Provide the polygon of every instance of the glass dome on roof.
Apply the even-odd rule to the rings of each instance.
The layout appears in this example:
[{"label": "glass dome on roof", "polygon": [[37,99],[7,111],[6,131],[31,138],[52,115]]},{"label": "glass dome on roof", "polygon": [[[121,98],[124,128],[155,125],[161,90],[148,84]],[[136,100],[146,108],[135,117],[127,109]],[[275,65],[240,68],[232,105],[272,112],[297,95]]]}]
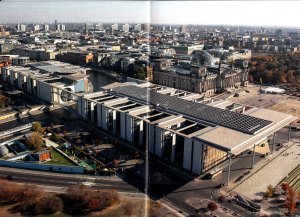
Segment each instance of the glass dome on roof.
[{"label": "glass dome on roof", "polygon": [[213,56],[207,52],[203,50],[199,51],[194,51],[192,54],[192,58],[190,64],[190,65],[195,67],[206,66],[215,65],[215,60]]}]

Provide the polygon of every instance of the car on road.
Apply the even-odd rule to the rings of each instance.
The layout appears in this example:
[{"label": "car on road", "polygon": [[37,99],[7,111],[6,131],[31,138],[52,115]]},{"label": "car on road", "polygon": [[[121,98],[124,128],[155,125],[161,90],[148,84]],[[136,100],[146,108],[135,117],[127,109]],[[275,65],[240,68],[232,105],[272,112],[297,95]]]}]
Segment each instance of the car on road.
[{"label": "car on road", "polygon": [[5,178],[8,180],[15,180],[17,178],[14,176],[9,175]]}]

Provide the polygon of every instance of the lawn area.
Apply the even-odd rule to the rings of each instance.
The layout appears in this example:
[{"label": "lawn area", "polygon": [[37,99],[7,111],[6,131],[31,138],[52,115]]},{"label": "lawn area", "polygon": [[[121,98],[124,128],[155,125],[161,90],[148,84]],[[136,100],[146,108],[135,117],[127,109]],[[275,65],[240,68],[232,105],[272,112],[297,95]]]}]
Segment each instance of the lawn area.
[{"label": "lawn area", "polygon": [[68,159],[64,156],[54,149],[51,151],[51,155],[52,159],[53,160],[45,162],[44,164],[60,165],[71,166],[75,166],[75,164],[73,163]]}]

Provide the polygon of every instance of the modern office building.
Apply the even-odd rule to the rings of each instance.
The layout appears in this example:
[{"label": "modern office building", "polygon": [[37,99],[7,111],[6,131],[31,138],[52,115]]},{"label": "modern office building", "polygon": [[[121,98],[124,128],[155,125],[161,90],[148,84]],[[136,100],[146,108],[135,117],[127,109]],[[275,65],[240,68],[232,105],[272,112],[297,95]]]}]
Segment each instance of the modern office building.
[{"label": "modern office building", "polygon": [[297,118],[291,115],[260,108],[256,108],[228,102],[229,101],[208,99],[199,94],[181,91],[177,89],[145,84],[140,85],[122,84],[121,86],[109,88],[109,90],[87,94],[78,98],[78,112],[81,117],[93,123],[104,130],[108,131],[145,151],[147,143],[152,155],[187,171],[200,175],[220,166],[224,166],[225,161],[231,163],[231,157],[250,150],[255,151],[264,147],[265,152],[270,152],[269,146],[265,145],[273,134],[278,130],[296,120]]},{"label": "modern office building", "polygon": [[34,63],[29,67],[16,66],[4,67],[2,69],[2,80],[5,81],[16,88],[36,97],[48,103],[55,104],[63,104],[72,100],[74,96],[73,97],[72,93],[83,93],[92,91],[92,87],[88,80],[88,76],[84,73],[85,71],[80,69],[80,67],[62,63],[55,61],[47,61],[43,62]]}]

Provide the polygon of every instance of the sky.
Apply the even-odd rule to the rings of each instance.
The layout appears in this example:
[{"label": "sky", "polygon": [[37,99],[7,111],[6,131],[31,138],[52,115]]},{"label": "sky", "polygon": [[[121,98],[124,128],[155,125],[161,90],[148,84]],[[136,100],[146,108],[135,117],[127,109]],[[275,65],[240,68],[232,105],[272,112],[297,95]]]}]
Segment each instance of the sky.
[{"label": "sky", "polygon": [[129,1],[73,0],[2,0],[0,3],[0,23],[14,23],[18,22],[23,23],[33,22],[40,23],[53,23],[56,18],[60,23],[77,22],[96,22],[103,23],[107,22],[112,23],[116,22],[125,23],[139,23],[150,22],[156,24],[205,24],[242,25],[267,26],[293,26],[300,27],[299,11],[300,5],[300,1],[150,1]]}]

